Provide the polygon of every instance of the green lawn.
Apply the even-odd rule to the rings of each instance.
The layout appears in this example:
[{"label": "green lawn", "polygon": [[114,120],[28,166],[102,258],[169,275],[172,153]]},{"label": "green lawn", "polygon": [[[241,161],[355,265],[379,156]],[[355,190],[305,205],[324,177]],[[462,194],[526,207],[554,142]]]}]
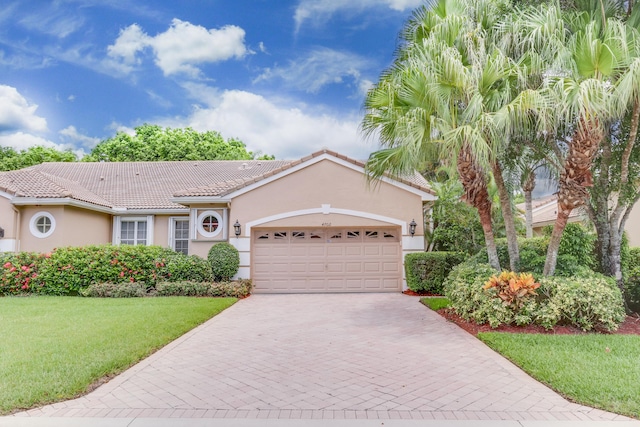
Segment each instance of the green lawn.
[{"label": "green lawn", "polygon": [[232,298],[187,298],[181,297],[109,299],[70,297],[0,297],[0,414],[20,409],[71,398],[87,390],[88,386],[102,377],[120,372],[231,305],[237,300]]},{"label": "green lawn", "polygon": [[450,306],[450,302],[448,298],[444,297],[428,297],[424,298],[421,298],[420,302],[427,306],[432,310],[436,311],[442,308],[446,308]]},{"label": "green lawn", "polygon": [[628,335],[602,335],[596,334],[570,335],[514,334],[492,332],[479,334],[480,339],[512,361],[536,379],[546,384],[571,400],[586,405],[638,418],[640,414],[640,336]]}]

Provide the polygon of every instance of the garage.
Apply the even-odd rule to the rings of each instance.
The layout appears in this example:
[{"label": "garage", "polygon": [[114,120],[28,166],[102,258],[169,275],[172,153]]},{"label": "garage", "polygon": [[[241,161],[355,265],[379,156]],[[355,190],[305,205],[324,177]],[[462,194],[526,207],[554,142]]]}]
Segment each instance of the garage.
[{"label": "garage", "polygon": [[252,276],[256,293],[345,292],[397,292],[402,290],[401,234],[399,227],[299,228],[256,229],[252,230]]}]

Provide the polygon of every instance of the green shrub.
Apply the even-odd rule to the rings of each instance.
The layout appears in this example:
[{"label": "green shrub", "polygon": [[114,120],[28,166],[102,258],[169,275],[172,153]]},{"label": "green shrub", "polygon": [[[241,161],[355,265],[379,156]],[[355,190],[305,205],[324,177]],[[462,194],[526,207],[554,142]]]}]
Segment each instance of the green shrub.
[{"label": "green shrub", "polygon": [[616,330],[625,317],[622,295],[614,279],[595,273],[588,277],[584,276],[566,277],[545,277],[540,279],[540,292],[544,297],[538,322],[549,329],[556,323],[575,326],[587,331],[592,329],[604,331],[611,331]]},{"label": "green shrub", "polygon": [[161,282],[156,284],[156,296],[196,296],[200,297],[211,296],[211,291],[212,283],[208,282],[199,282],[182,281],[178,282]]},{"label": "green shrub", "polygon": [[208,259],[211,264],[211,269],[213,277],[215,281],[228,281],[239,271],[239,252],[234,246],[226,242],[221,242],[212,246],[208,254]]},{"label": "green shrub", "polygon": [[530,323],[531,319],[523,315],[533,310],[529,306],[536,302],[532,300],[528,301],[523,305],[522,314],[515,312],[499,298],[496,297],[497,291],[493,289],[486,291],[483,288],[485,284],[496,272],[489,264],[476,262],[471,260],[454,267],[444,284],[444,291],[447,298],[451,301],[451,305],[464,320],[471,320],[479,324],[489,323],[493,328],[503,324],[516,323],[516,315],[519,315],[518,324]]},{"label": "green shrub", "polygon": [[166,274],[164,269],[167,259],[177,255],[175,251],[157,246],[107,245],[92,245],[83,247],[66,247],[55,249],[48,258],[44,260],[41,266],[41,278],[45,285],[42,292],[49,294],[75,294],[90,284],[103,283],[128,283],[143,282],[151,286]]},{"label": "green shrub", "polygon": [[163,275],[167,281],[182,281],[203,282],[212,281],[212,275],[211,266],[208,260],[202,258],[195,255],[186,255],[179,253],[167,259],[165,266],[167,272]]},{"label": "green shrub", "polygon": [[[594,268],[596,263],[594,253],[595,235],[579,224],[573,223],[567,225],[560,244],[555,275],[560,276],[571,276],[584,273]],[[541,276],[544,266],[549,240],[549,236],[526,238],[518,238],[520,261],[517,271],[530,272]],[[496,245],[501,267],[508,268],[510,264],[506,239],[496,239]],[[480,263],[488,262],[486,248],[482,248],[473,258]]]},{"label": "green shrub", "polygon": [[640,248],[629,248],[628,255],[627,267],[624,275],[625,279],[625,298],[629,309],[640,314]]},{"label": "green shrub", "polygon": [[615,330],[625,317],[621,293],[612,279],[592,272],[588,275],[578,275],[570,277],[544,277],[539,279],[540,286],[536,291],[538,295],[516,304],[509,304],[500,297],[497,287],[485,288],[485,284],[496,272],[487,264],[479,264],[472,260],[455,266],[445,282],[445,295],[450,299],[453,309],[463,318],[481,324],[488,323],[492,328],[504,324],[539,324],[548,329],[558,324],[567,324],[586,330]]},{"label": "green shrub", "polygon": [[121,298],[142,297],[149,295],[145,284],[141,282],[137,282],[133,283],[129,282],[130,283],[103,283],[93,284],[82,290],[80,294],[85,297]]},{"label": "green shrub", "polygon": [[252,280],[248,279],[241,279],[231,282],[225,282],[213,283],[212,288],[212,296],[219,297],[231,297],[242,298],[248,296],[251,292],[253,288]]},{"label": "green shrub", "polygon": [[250,280],[237,280],[239,281],[214,283],[206,282],[161,282],[156,285],[157,296],[188,296],[211,297],[231,297],[242,298],[248,296],[251,292],[252,288],[252,284]]},{"label": "green shrub", "polygon": [[443,290],[443,282],[447,277],[452,268],[462,262],[468,255],[461,252],[419,252],[405,255],[405,272],[409,289],[415,292],[426,292],[436,294],[442,294]]}]

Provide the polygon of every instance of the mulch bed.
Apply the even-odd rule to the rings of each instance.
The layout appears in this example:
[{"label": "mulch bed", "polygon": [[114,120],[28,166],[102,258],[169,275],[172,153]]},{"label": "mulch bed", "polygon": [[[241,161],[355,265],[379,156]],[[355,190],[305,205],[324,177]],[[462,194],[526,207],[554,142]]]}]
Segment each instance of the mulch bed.
[{"label": "mulch bed", "polygon": [[[496,328],[492,328],[487,324],[479,325],[471,321],[467,321],[463,319],[450,309],[445,308],[436,311],[442,316],[473,335],[476,335],[481,332],[496,332],[519,333],[556,334],[585,334],[587,333],[578,328],[567,326],[557,326],[550,330],[547,330],[540,326],[536,325],[517,326],[513,325],[502,325]],[[617,334],[640,335],[640,317],[635,316],[627,316],[626,320],[622,323],[617,331],[613,332],[603,332],[607,334]]]},{"label": "mulch bed", "polygon": [[[550,330],[547,330],[540,326],[536,325],[517,326],[513,325],[502,325],[496,328],[492,328],[487,324],[480,325],[472,321],[467,321],[463,319],[452,310],[447,308],[437,310],[437,313],[473,335],[476,335],[481,332],[496,332],[519,333],[558,334],[583,334],[587,333],[578,328],[567,326],[557,326]],[[627,316],[625,320],[615,332],[602,332],[608,334],[640,335],[640,315],[636,313],[631,316]],[[403,292],[408,295],[419,296],[434,296],[432,295],[415,293],[409,290]]]}]

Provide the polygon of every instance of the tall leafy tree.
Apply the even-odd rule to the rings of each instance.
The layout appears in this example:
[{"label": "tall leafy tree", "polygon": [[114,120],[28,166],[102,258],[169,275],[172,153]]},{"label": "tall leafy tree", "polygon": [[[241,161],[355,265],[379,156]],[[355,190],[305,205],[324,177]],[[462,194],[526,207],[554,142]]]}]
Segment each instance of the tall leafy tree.
[{"label": "tall leafy tree", "polygon": [[513,130],[525,124],[532,106],[541,101],[536,92],[521,88],[521,68],[499,48],[494,38],[496,25],[511,5],[505,0],[439,0],[430,9],[420,8],[414,15],[403,32],[404,44],[399,47],[394,64],[382,76],[379,81],[368,93],[365,102],[366,113],[361,126],[365,133],[379,137],[382,149],[372,154],[368,162],[368,170],[374,178],[389,172],[396,174],[406,173],[428,159],[436,157],[445,162],[455,164],[464,189],[464,199],[478,210],[491,265],[500,269],[491,222],[491,203],[487,187],[488,173],[492,170],[501,195],[500,200],[504,207],[505,223],[512,223],[507,233],[512,244],[509,252],[513,268],[517,265],[518,249],[513,219],[506,218],[511,212],[509,196],[502,178],[498,156]]},{"label": "tall leafy tree", "polygon": [[247,151],[245,144],[236,139],[230,139],[224,140],[218,132],[212,131],[199,132],[189,128],[165,128],[155,125],[146,124],[135,128],[134,136],[120,131],[114,137],[100,142],[82,161],[107,161],[111,162],[126,161],[167,161],[190,160],[246,160],[253,159],[259,156],[260,159],[270,159],[274,157]]},{"label": "tall leafy tree", "polygon": [[46,162],[72,162],[77,161],[77,157],[72,151],[61,151],[54,148],[41,146],[34,146],[23,150],[17,151],[9,147],[0,147],[0,171],[7,171],[20,169]]}]

